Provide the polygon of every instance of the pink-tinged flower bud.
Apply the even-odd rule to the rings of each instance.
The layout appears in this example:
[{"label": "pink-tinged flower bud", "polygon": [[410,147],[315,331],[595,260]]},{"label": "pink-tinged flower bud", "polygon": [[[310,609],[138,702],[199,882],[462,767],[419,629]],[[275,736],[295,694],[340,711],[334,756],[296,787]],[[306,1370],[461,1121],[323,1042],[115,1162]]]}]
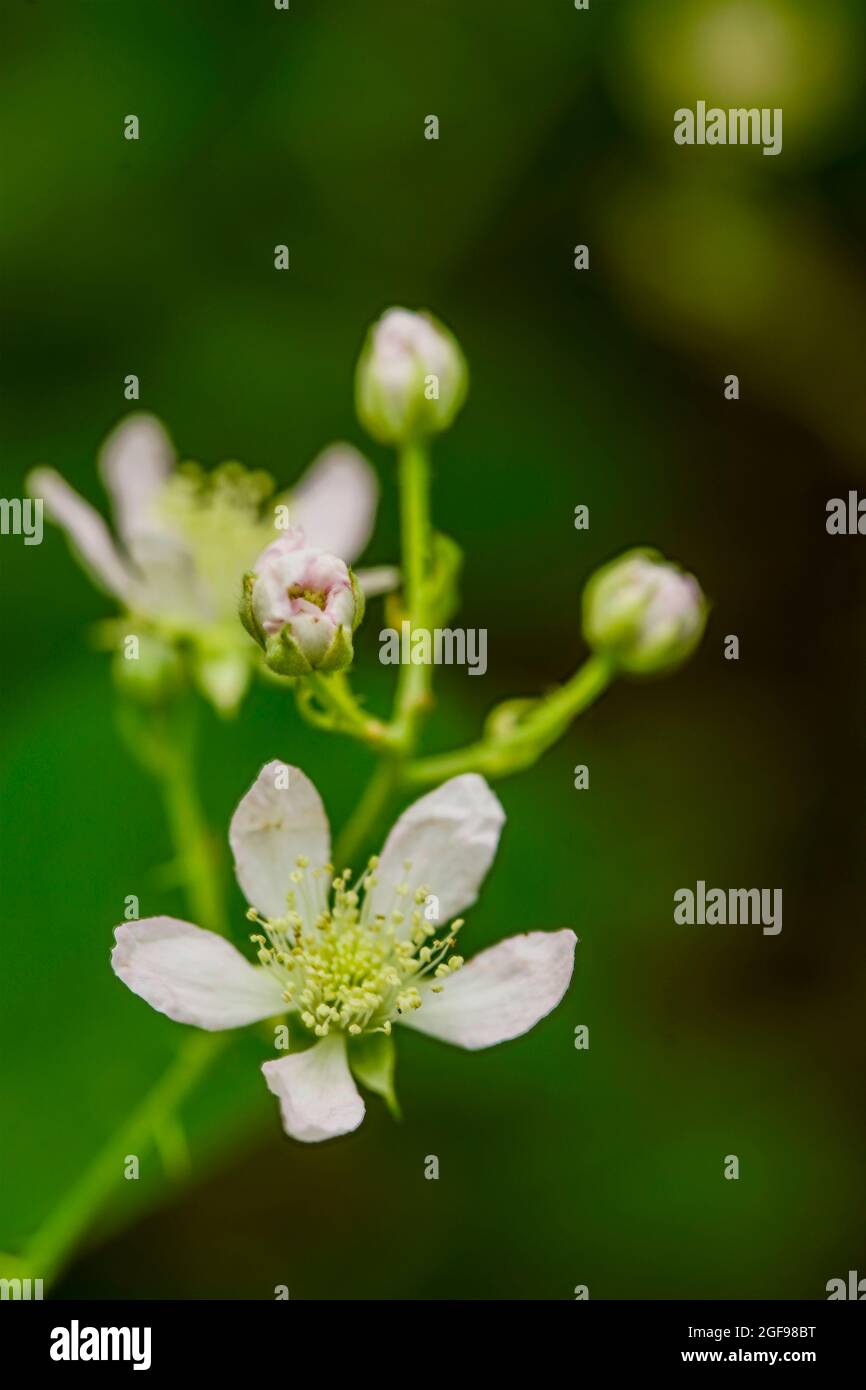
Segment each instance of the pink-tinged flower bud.
[{"label": "pink-tinged flower bud", "polygon": [[356,401],[359,418],[371,435],[383,443],[398,444],[444,430],[449,427],[465,399],[468,377],[465,359],[453,335],[430,314],[392,307],[370,329],[359,360],[356,375]]},{"label": "pink-tinged flower bud", "polygon": [[251,573],[245,576],[240,615],[245,627],[264,650],[266,663],[273,671],[286,676],[304,676],[315,670],[332,673],[349,667],[353,657],[352,635],[363,617],[364,597],[353,573],[341,559],[324,551],[306,546],[302,532],[296,528],[265,548]]},{"label": "pink-tinged flower bud", "polygon": [[610,658],[620,670],[633,674],[654,674],[672,669],[689,657],[700,641],[707,620],[708,606],[697,580],[651,549],[633,549],[601,568],[588,582],[583,594],[583,631],[589,645]]}]

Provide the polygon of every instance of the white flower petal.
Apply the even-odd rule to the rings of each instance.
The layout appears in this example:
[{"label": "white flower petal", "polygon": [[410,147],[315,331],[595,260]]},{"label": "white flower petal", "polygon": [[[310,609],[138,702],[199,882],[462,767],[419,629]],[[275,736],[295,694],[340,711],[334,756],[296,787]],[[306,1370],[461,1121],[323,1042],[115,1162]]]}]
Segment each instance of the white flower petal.
[{"label": "white flower petal", "polygon": [[155,417],[144,413],[136,413],[124,419],[107,437],[99,454],[99,470],[113,503],[115,523],[121,537],[128,545],[133,537],[144,532],[162,529],[152,516],[152,503],[173,470],[175,459],[173,446],[161,424]]},{"label": "white flower petal", "polygon": [[349,444],[334,444],[321,453],[311,465],[290,497],[290,512],[292,524],[303,528],[307,546],[322,549],[350,563],[366,546],[373,529],[379,492],[376,474],[366,459]]},{"label": "white flower petal", "polygon": [[424,989],[422,1006],[395,1020],[424,1033],[474,1051],[523,1035],[560,1002],[572,977],[576,937],[569,928],[554,932],[535,932],[514,936],[480,953],[453,975],[445,978],[443,992],[436,994]]},{"label": "white flower petal", "polygon": [[[395,893],[396,884],[409,883],[410,894],[401,903],[408,908],[406,921],[414,905],[411,894],[424,884],[439,898],[439,921],[445,923],[473,903],[493,859],[506,814],[483,777],[471,772],[454,778],[412,804],[399,818],[387,838],[376,872],[377,883],[370,910],[387,916],[398,903]],[[410,870],[405,869],[405,860],[411,862]]]},{"label": "white flower petal", "polygon": [[[288,625],[292,636],[312,664],[316,664],[327,650],[337,626],[353,624],[356,603],[348,567],[339,557],[316,549],[298,546],[296,531],[268,545],[254,563],[255,578],[252,591],[252,607],[259,625],[266,634],[273,635]],[[319,602],[302,597],[309,592],[318,596]]]},{"label": "white flower petal", "polygon": [[47,516],[64,530],[87,569],[98,582],[110,592],[125,601],[131,589],[131,575],[117,549],[108,527],[102,516],[53,469],[41,467],[30,473],[27,480],[27,489],[31,496],[42,499]]},{"label": "white flower petal", "polygon": [[113,970],[133,992],[173,1020],[212,1031],[240,1027],[287,1011],[281,988],[275,977],[261,967],[251,965],[227,939],[183,921],[163,916],[118,925],[115,931],[116,944],[111,957]]},{"label": "white flower petal", "polygon": [[284,1128],[291,1137],[306,1142],[317,1142],[350,1132],[359,1126],[365,1114],[365,1107],[352,1078],[347,1060],[345,1038],[341,1033],[331,1033],[306,1051],[264,1063],[262,1069],[270,1091],[278,1097]]},{"label": "white flower petal", "polygon": [[275,760],[263,767],[255,782],[239,803],[231,822],[229,840],[234,855],[237,880],[248,901],[263,916],[276,919],[286,915],[287,895],[298,856],[306,856],[310,861],[306,882],[309,892],[323,892],[327,881],[310,879],[310,872],[328,863],[330,856],[330,832],[323,804],[313,783],[298,769]]},{"label": "white flower petal", "polygon": [[193,554],[183,542],[166,534],[140,532],[131,539],[129,548],[134,574],[130,601],[136,611],[148,616],[197,629],[219,617],[197,572]]},{"label": "white flower petal", "polygon": [[368,598],[391,592],[399,587],[401,578],[399,569],[392,566],[380,566],[355,571],[355,576],[364,594]]}]

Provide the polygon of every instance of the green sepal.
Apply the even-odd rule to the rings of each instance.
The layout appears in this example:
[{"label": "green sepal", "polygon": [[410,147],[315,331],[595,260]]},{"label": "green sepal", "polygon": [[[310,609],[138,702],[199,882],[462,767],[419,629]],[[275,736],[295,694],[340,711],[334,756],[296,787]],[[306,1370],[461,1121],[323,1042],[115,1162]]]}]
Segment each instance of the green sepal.
[{"label": "green sepal", "polygon": [[268,638],[265,648],[265,661],[270,669],[280,675],[291,677],[307,675],[311,672],[312,667],[291,633],[289,626],[284,626],[279,633]]},{"label": "green sepal", "polygon": [[512,736],[530,711],[540,706],[541,700],[534,698],[519,697],[500,703],[492,709],[483,726],[483,738],[495,741]]},{"label": "green sepal", "polygon": [[431,626],[443,626],[457,610],[460,602],[458,583],[463,564],[463,552],[457,542],[447,535],[437,532],[432,539],[432,557],[431,572],[426,591],[426,604]]},{"label": "green sepal", "polygon": [[242,591],[238,611],[241,622],[246,630],[262,649],[266,649],[266,637],[255,615],[252,599],[252,592],[256,577],[255,573],[250,571],[244,574],[242,582]]},{"label": "green sepal", "polygon": [[701,611],[699,626],[689,638],[678,638],[675,647],[670,643],[662,640],[642,653],[625,656],[619,659],[619,670],[622,675],[641,678],[666,676],[677,669],[690,659],[702,640],[710,610],[709,604],[705,602]]},{"label": "green sepal", "polygon": [[326,673],[331,673],[343,671],[351,665],[354,656],[352,640],[348,628],[341,625],[335,631],[331,641],[322,658],[317,664],[317,669]]},{"label": "green sepal", "polygon": [[356,1078],[369,1090],[382,1098],[394,1119],[401,1120],[401,1114],[394,1087],[394,1079],[396,1054],[393,1039],[390,1035],[379,1032],[349,1040],[348,1055],[350,1066]]},{"label": "green sepal", "polygon": [[363,619],[365,613],[366,601],[366,597],[353,570],[349,568],[349,575],[351,583],[354,603],[354,615],[352,625],[352,632],[356,631]]}]

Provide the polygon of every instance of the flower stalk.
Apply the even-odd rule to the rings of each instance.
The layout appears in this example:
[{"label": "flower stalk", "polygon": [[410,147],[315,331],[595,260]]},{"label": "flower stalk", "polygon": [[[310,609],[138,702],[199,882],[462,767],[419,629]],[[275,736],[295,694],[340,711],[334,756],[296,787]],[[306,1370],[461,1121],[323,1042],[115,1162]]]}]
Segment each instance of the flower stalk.
[{"label": "flower stalk", "polygon": [[[181,1039],[177,1054],[128,1119],[115,1132],[13,1262],[32,1277],[41,1278],[47,1288],[57,1277],[72,1251],[97,1216],[109,1192],[116,1186],[126,1154],[141,1154],[153,1145],[172,1179],[180,1180],[188,1169],[188,1150],[178,1111],[231,1040],[231,1034],[190,1034]],[[138,760],[160,783],[177,861],[181,865],[189,908],[214,932],[226,934],[227,924],[223,884],[209,828],[204,818],[194,776],[194,711],[189,698],[164,710],[136,711],[137,723],[125,725],[125,732]]]},{"label": "flower stalk", "polygon": [[595,655],[590,657],[568,681],[549,695],[527,703],[526,711],[513,718],[502,718],[497,729],[496,710],[488,722],[494,729],[489,736],[465,747],[408,763],[402,772],[403,783],[410,787],[434,785],[442,779],[468,772],[478,772],[492,778],[508,776],[532,766],[567,730],[571,723],[605,692],[615,673],[612,663],[603,656]]},{"label": "flower stalk", "polygon": [[204,816],[194,774],[194,741],[191,729],[168,747],[161,770],[160,782],[168,822],[176,849],[191,910],[214,931],[225,935],[228,929],[222,880],[221,864],[211,832]]},{"label": "flower stalk", "polygon": [[57,1278],[72,1251],[91,1225],[105,1202],[106,1195],[115,1188],[127,1153],[141,1153],[151,1144],[163,1142],[167,1125],[177,1123],[173,1118],[230,1040],[230,1034],[193,1033],[184,1037],[174,1059],[132,1114],[112,1135],[95,1159],[38,1231],[17,1261],[25,1272],[24,1277],[41,1278],[47,1288]]},{"label": "flower stalk", "polygon": [[[386,749],[398,746],[397,735],[391,726],[367,714],[353,693],[347,676],[343,672],[330,675],[313,672],[298,688],[298,705],[302,716],[323,729],[340,732],[367,744],[374,749]],[[315,698],[316,708],[310,701],[311,694]]]},{"label": "flower stalk", "polygon": [[[411,633],[427,626],[427,589],[429,581],[432,539],[430,495],[430,464],[428,447],[416,438],[403,445],[399,453],[401,536],[406,608]],[[430,693],[433,672],[432,663],[412,664],[401,666],[397,689],[395,722],[397,741],[404,754],[412,751],[422,716],[431,703]]]}]

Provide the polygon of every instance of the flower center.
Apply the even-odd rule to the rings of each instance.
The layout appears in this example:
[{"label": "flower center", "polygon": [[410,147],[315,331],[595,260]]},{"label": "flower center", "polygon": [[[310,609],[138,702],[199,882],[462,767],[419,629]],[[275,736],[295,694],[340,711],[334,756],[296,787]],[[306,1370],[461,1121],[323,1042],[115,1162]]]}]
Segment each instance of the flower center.
[{"label": "flower center", "polygon": [[[320,1038],[336,1028],[352,1035],[379,1031],[390,1034],[392,1019],[423,1004],[422,983],[438,994],[446,977],[461,967],[464,959],[450,953],[463,922],[459,918],[442,931],[424,915],[431,890],[423,884],[410,896],[408,881],[396,885],[394,904],[389,914],[372,914],[371,904],[378,858],[371,858],[363,875],[353,884],[350,868],[335,878],[332,865],[311,869],[304,856],[297,860],[284,919],[263,919],[251,908],[247,917],[258,923],[264,934],[253,934],[260,962],[279,978],[287,1006],[298,1011],[304,1026]],[[403,864],[408,875],[412,864]]]},{"label": "flower center", "polygon": [[196,576],[203,582],[213,610],[212,617],[236,622],[238,576],[253,563],[256,556],[274,535],[272,521],[262,514],[263,505],[273,493],[273,480],[264,471],[252,472],[237,463],[226,463],[207,473],[196,463],[181,464],[163,488],[155,503],[158,521],[179,539],[192,555]]},{"label": "flower center", "polygon": [[287,596],[291,599],[302,599],[324,611],[327,603],[326,597],[322,592],[307,588],[299,584],[291,585],[287,590]]}]

